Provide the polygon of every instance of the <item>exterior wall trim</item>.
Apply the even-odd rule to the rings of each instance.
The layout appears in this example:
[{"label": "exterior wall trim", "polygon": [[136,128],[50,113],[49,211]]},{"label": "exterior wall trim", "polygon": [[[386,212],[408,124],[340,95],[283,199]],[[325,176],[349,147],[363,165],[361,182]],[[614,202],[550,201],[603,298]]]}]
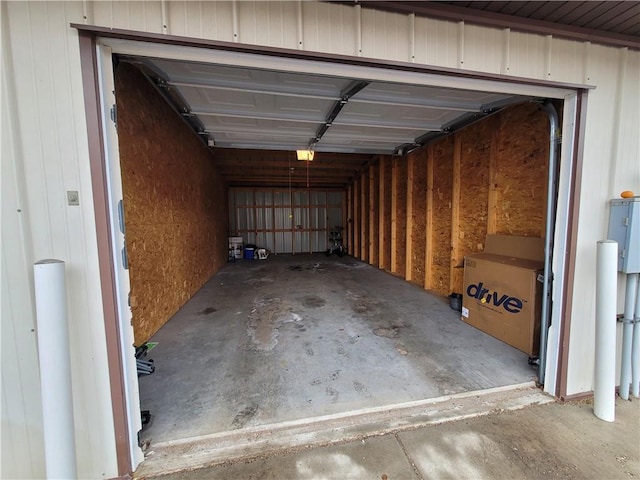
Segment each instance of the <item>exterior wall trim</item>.
[{"label": "exterior wall trim", "polygon": [[70,27],[86,33],[99,37],[186,47],[191,47],[269,56],[301,60],[319,61],[331,63],[344,64],[390,70],[412,72],[427,74],[456,76],[460,78],[495,81],[512,84],[575,90],[582,89],[594,89],[596,86],[552,81],[465,70],[389,60],[376,59],[298,50],[211,40],[197,38],[137,31],[71,23]]},{"label": "exterior wall trim", "polygon": [[560,335],[556,389],[555,396],[564,400],[567,394],[569,355],[569,343],[571,328],[571,321],[573,305],[573,293],[575,282],[575,270],[577,258],[578,224],[580,205],[581,183],[583,166],[584,146],[585,141],[584,128],[586,123],[587,107],[587,92],[583,90],[578,92],[574,146],[573,152],[571,182],[569,195],[568,244],[568,250],[566,258],[563,296],[561,309],[563,320]]},{"label": "exterior wall trim", "polygon": [[576,146],[572,160],[569,215],[570,228],[565,285],[561,308],[565,319],[561,333],[558,372],[559,379],[556,396],[563,399],[566,395],[567,383],[568,348],[576,256],[579,204],[575,199],[579,198],[582,169],[587,92],[594,86],[573,84],[479,72],[473,72],[401,62],[313,52],[303,52],[287,49],[216,41],[86,25],[71,23],[70,27],[78,30],[91,170],[105,328],[107,340],[107,349],[118,468],[118,474],[125,477],[131,473],[130,450],[125,392],[123,383],[125,374],[121,351],[112,253],[110,243],[109,209],[107,195],[104,148],[101,122],[97,72],[96,37],[103,37],[176,46],[193,47],[288,58],[372,67],[383,69],[456,76],[469,79],[499,81],[512,84],[520,84],[577,90],[579,96],[576,132]]},{"label": "exterior wall trim", "polygon": [[97,246],[107,351],[109,377],[114,426],[118,475],[125,476],[131,473],[130,451],[124,379],[125,375],[120,344],[120,332],[112,253],[110,242],[111,237],[105,166],[104,145],[101,133],[103,128],[100,112],[95,36],[79,31],[79,42],[89,153],[97,242]]}]

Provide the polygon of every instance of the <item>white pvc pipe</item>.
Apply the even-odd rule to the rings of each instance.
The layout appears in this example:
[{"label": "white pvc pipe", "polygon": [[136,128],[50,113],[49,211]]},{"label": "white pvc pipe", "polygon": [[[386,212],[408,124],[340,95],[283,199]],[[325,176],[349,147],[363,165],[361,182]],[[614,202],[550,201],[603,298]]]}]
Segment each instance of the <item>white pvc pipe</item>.
[{"label": "white pvc pipe", "polygon": [[65,263],[59,260],[42,260],[34,264],[34,275],[38,346],[42,403],[46,471],[48,479],[76,479],[76,455],[74,429],[69,340],[67,317],[65,278]]},{"label": "white pvc pipe", "polygon": [[598,418],[612,423],[615,419],[615,369],[616,347],[616,322],[617,258],[618,254],[617,242],[610,240],[602,240],[597,243],[596,299],[595,369],[594,390],[594,413]]},{"label": "white pvc pipe", "polygon": [[632,347],[632,393],[635,398],[640,398],[640,278],[639,278],[637,287],[634,320],[634,325]]},{"label": "white pvc pipe", "polygon": [[619,393],[620,398],[628,401],[630,387],[632,380],[632,343],[634,332],[634,315],[637,285],[637,274],[626,274],[625,302],[624,311],[621,362]]}]

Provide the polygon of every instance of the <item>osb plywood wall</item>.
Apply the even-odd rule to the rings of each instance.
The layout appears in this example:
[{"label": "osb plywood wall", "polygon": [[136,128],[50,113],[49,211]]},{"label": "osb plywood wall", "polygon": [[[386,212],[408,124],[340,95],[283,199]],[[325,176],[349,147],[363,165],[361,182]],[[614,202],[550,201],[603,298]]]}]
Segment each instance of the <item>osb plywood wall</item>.
[{"label": "osb plywood wall", "polygon": [[392,258],[391,273],[405,278],[406,267],[407,221],[406,211],[407,213],[407,163],[406,158],[395,158],[393,163],[392,180],[392,202],[395,207],[392,211],[392,238],[396,239],[392,246]]},{"label": "osb plywood wall", "polygon": [[226,262],[228,214],[226,188],[207,150],[180,118],[167,104],[136,67],[122,62],[116,69],[117,120],[124,199],[126,238],[131,286],[130,298],[136,346],[143,343],[162,327],[179,308]]},{"label": "osb plywood wall", "polygon": [[407,250],[406,261],[407,268],[406,275],[410,277],[410,281],[424,287],[425,274],[426,234],[426,218],[427,165],[423,155],[412,153],[409,157],[408,167],[409,171],[407,185],[408,191],[407,206],[409,210],[407,214]]},{"label": "osb plywood wall", "polygon": [[378,232],[377,239],[369,239],[379,253],[378,257],[360,258],[428,289],[443,295],[462,291],[464,256],[482,251],[487,233],[544,237],[549,127],[548,115],[535,103],[512,107],[403,157],[380,157],[359,177],[356,186],[350,186],[348,199],[352,197],[364,181],[378,187],[378,202],[373,215],[357,215],[352,229],[362,232]]}]

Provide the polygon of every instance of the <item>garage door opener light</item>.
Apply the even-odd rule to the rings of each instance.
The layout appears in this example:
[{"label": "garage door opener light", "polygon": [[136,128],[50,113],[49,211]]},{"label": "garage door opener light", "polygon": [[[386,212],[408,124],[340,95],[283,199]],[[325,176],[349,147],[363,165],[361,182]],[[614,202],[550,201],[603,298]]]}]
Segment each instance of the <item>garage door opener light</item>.
[{"label": "garage door opener light", "polygon": [[296,152],[297,156],[297,160],[304,161],[313,161],[314,157],[314,151],[312,150],[297,150]]}]

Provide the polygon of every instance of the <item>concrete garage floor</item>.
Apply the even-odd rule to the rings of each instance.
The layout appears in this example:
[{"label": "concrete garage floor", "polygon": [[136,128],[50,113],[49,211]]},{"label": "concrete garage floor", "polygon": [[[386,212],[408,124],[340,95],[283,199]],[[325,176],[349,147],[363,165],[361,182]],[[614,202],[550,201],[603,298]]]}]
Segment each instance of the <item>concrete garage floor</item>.
[{"label": "concrete garage floor", "polygon": [[350,257],[315,255],[272,255],[265,261],[235,261],[224,266],[151,340],[159,343],[149,354],[157,366],[154,374],[140,378],[141,407],[151,411],[153,421],[141,432],[141,439],[154,444],[226,431],[438,397],[444,395],[528,382],[535,378],[535,371],[527,364],[527,355],[462,322],[446,300]]}]

